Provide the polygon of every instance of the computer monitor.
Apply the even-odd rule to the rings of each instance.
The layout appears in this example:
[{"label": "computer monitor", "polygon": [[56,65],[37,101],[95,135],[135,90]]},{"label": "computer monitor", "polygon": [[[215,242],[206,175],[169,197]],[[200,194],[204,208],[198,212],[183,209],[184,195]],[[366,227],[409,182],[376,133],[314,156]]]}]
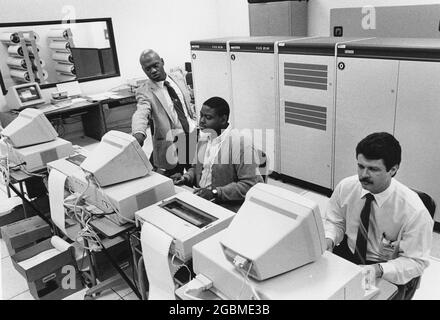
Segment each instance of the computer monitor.
[{"label": "computer monitor", "polygon": [[227,229],[220,243],[227,259],[243,272],[257,280],[264,280],[281,274],[319,259],[326,249],[323,224],[318,205],[312,201],[296,193],[276,186],[260,183],[249,189],[244,203]]},{"label": "computer monitor", "polygon": [[9,109],[14,109],[21,110],[28,107],[33,107],[37,105],[45,103],[38,83],[25,83],[27,84],[22,84],[10,87],[6,95],[6,99],[7,105]]},{"label": "computer monitor", "polygon": [[21,111],[17,117],[7,126],[0,133],[0,135],[5,137],[7,142],[16,148],[19,148],[47,142],[54,140],[58,137],[58,134],[52,125],[41,110],[30,108]]},{"label": "computer monitor", "polygon": [[99,144],[87,157],[79,166],[86,172],[92,174],[96,182],[101,186],[106,186],[145,176],[152,170],[152,166],[147,158],[145,153],[142,149],[137,141],[132,135],[119,131],[111,130],[104,135]]},{"label": "computer monitor", "polygon": [[97,48],[80,48],[76,47],[70,49],[73,57],[75,67],[77,79],[92,77],[102,75],[102,70],[100,58],[99,49]]}]

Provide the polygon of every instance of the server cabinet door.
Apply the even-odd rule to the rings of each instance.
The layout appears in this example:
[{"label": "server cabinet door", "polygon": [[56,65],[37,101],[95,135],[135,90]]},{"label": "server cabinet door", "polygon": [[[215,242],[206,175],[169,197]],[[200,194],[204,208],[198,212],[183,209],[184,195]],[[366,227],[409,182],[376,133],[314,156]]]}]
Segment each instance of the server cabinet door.
[{"label": "server cabinet door", "polygon": [[281,172],[286,175],[330,189],[332,185],[331,175],[332,159],[333,116],[334,112],[334,58],[327,56],[312,56],[288,54],[279,54],[280,118],[280,138]]},{"label": "server cabinet door", "polygon": [[374,132],[383,131],[393,134],[396,102],[396,92],[399,61],[378,59],[338,58],[337,67],[336,115],[335,134],[334,187],[343,178],[356,174],[357,170],[355,150],[357,143],[369,134]]},{"label": "server cabinet door", "polygon": [[204,101],[214,96],[220,97],[226,100],[231,107],[230,69],[229,57],[227,52],[219,51],[202,51],[194,50],[191,52],[192,58],[192,67],[195,103],[197,115],[198,117],[201,108]]},{"label": "server cabinet door", "polygon": [[[402,147],[402,163],[395,178],[410,187],[428,193],[440,206],[440,150],[439,146],[440,134],[437,121],[440,117],[440,63],[428,62],[400,61],[395,134]],[[438,209],[434,220],[440,222],[439,210]]]},{"label": "server cabinet door", "polygon": [[269,165],[276,163],[274,152],[275,150],[275,132],[278,124],[276,111],[275,82],[275,58],[273,53],[266,53],[231,52],[231,66],[233,106],[232,111],[234,118],[234,127],[237,129],[247,129],[253,135],[255,146],[261,150],[265,151],[270,160]]}]

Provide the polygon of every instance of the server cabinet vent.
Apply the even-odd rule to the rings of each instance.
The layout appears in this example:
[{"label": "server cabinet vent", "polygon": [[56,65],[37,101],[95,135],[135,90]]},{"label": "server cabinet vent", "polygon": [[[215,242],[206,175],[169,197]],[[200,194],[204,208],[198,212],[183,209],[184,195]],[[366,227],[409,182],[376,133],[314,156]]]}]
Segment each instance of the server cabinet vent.
[{"label": "server cabinet vent", "polygon": [[284,62],[284,84],[287,86],[291,86],[308,88],[312,89],[327,90],[327,65],[314,64],[292,63]]},{"label": "server cabinet vent", "polygon": [[327,113],[327,108],[325,107],[318,106],[285,101],[285,123],[297,125],[317,129],[326,131]]}]

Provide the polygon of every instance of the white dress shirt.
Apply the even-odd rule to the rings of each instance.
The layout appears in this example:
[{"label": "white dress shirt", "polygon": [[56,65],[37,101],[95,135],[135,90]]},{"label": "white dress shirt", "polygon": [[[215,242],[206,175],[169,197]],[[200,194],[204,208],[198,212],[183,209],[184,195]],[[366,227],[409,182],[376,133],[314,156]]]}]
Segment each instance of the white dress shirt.
[{"label": "white dress shirt", "polygon": [[[368,234],[367,252],[366,259],[370,261],[388,261],[381,264],[383,268],[383,278],[396,284],[405,284],[413,278],[421,275],[423,271],[429,264],[429,257],[432,241],[433,220],[418,195],[413,191],[393,178],[389,187],[379,194],[373,194],[376,200],[372,201]],[[325,235],[337,244],[343,240],[344,234],[347,234],[349,248],[354,253],[360,218],[360,214],[365,202],[365,195],[370,192],[362,188],[357,175],[343,179],[337,186],[331,197],[327,208],[325,220]]]},{"label": "white dress shirt", "polygon": [[231,131],[231,125],[229,124],[227,128],[217,137],[213,139],[210,134],[206,136],[208,140],[204,157],[203,167],[199,185],[202,188],[206,188],[212,185],[212,167],[216,160],[217,156],[222,144],[228,137]]},{"label": "white dress shirt", "polygon": [[169,115],[171,115],[171,120],[173,124],[175,129],[182,129],[182,126],[180,122],[172,100],[169,94],[167,89],[163,83],[167,80],[176,93],[182,105],[184,112],[189,124],[189,128],[190,132],[195,129],[196,125],[195,121],[188,115],[188,111],[186,107],[184,98],[182,93],[180,89],[177,85],[172,78],[167,75],[166,79],[163,81],[156,82],[156,84],[163,94],[166,100],[167,104],[164,108],[166,109]]}]

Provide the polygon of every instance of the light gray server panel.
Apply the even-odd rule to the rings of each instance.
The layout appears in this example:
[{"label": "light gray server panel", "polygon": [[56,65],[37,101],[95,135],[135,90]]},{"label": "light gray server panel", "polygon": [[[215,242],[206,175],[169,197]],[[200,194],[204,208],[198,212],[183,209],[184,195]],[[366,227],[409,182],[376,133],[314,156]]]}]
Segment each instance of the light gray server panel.
[{"label": "light gray server panel", "polygon": [[252,134],[255,146],[266,153],[269,160],[269,169],[279,172],[278,157],[276,154],[279,148],[278,143],[279,116],[278,77],[278,57],[275,51],[275,45],[277,41],[285,40],[285,37],[250,37],[246,39],[229,41],[231,64],[231,70],[233,106],[232,110],[234,117],[234,127],[241,130],[246,129]]},{"label": "light gray server panel", "polygon": [[278,1],[276,2],[250,3],[249,8],[250,36],[307,36],[307,25],[308,5],[308,1]]},{"label": "light gray server panel", "polygon": [[294,41],[279,44],[279,79],[280,101],[280,143],[281,173],[288,176],[331,189],[332,184],[333,127],[334,111],[334,88],[335,82],[334,73],[335,63],[334,52],[335,42],[327,38],[319,38]]},{"label": "light gray server panel", "polygon": [[[440,62],[400,61],[399,78],[395,127],[395,136],[400,141],[402,148],[402,163],[396,178],[414,188],[426,192],[436,200],[437,206],[440,206],[440,131],[437,126],[440,118]],[[440,222],[439,210],[438,209],[434,220]]]},{"label": "light gray server panel", "polygon": [[231,105],[230,68],[230,59],[227,50],[227,43],[228,39],[223,38],[219,39],[215,39],[195,41],[191,41],[191,57],[193,80],[195,104],[198,117],[201,108],[204,101],[214,96],[218,96],[224,99]]},{"label": "light gray server panel", "polygon": [[383,131],[393,133],[396,101],[398,66],[398,61],[393,60],[371,59],[338,57],[336,107],[335,144],[335,185],[344,178],[357,173],[357,165],[355,151],[357,143],[363,138],[372,132]]},{"label": "light gray server panel", "polygon": [[430,5],[387,6],[345,8],[335,8],[330,10],[330,35],[337,36],[334,32],[336,27],[342,27],[342,36],[347,37],[365,36],[376,37],[399,37],[436,38],[440,37],[439,25],[440,21],[440,4],[434,4]]},{"label": "light gray server panel", "polygon": [[[338,50],[338,62],[343,62],[345,67],[341,70],[338,65],[337,76],[336,122],[335,147],[335,184],[341,179],[356,172],[355,148],[358,141],[368,134],[377,131],[386,131],[395,135],[402,145],[402,164],[395,178],[410,187],[428,193],[439,205],[440,201],[440,161],[440,151],[438,147],[440,138],[437,122],[440,117],[440,40],[436,39],[396,38],[377,38],[349,44]],[[437,211],[435,219],[439,222],[440,216]]]}]

